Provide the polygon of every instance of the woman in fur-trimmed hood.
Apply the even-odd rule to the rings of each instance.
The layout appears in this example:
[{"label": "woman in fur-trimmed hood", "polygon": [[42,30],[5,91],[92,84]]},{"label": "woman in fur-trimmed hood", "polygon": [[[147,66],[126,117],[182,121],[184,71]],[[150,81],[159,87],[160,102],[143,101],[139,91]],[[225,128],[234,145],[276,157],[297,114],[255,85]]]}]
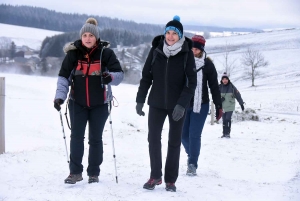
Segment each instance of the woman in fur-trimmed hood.
[{"label": "woman in fur-trimmed hood", "polygon": [[71,44],[67,44],[64,49],[66,55],[63,61],[58,77],[57,86],[54,103],[54,106],[59,112],[62,104],[66,101],[69,90],[69,86],[71,86],[71,91],[69,95],[68,107],[70,111],[71,127],[70,158],[70,175],[65,179],[65,183],[72,184],[82,180],[82,174],[83,170],[82,159],[84,151],[84,138],[86,125],[89,121],[89,151],[87,173],[89,177],[88,183],[99,182],[98,178],[100,171],[100,166],[103,160],[103,153],[102,132],[109,113],[108,108],[108,104],[113,98],[111,89],[111,85],[119,85],[123,79],[123,73],[120,64],[113,51],[109,48],[109,43],[100,40],[99,31],[97,25],[97,21],[93,18],[89,18],[79,32],[80,39]]}]

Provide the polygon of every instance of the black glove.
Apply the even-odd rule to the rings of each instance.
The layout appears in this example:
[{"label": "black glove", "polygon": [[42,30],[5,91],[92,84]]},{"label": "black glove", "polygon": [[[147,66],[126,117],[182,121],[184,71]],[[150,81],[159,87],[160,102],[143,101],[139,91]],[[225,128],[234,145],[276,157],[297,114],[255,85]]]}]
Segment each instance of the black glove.
[{"label": "black glove", "polygon": [[244,110],[244,105],[242,105],[244,104],[240,105],[243,112]]},{"label": "black glove", "polygon": [[137,103],[136,107],[136,111],[138,115],[142,116],[146,115],[145,114],[142,110],[144,103]]},{"label": "black glove", "polygon": [[112,80],[112,75],[107,72],[103,72],[105,73],[102,73],[102,82],[103,84],[107,84],[111,82]]},{"label": "black glove", "polygon": [[223,114],[223,110],[221,106],[217,105],[219,106],[216,106],[216,119],[217,121],[221,118]]},{"label": "black glove", "polygon": [[54,102],[54,108],[58,111],[62,110],[61,109],[61,106],[59,105],[63,104],[64,101],[61,99],[55,99]]},{"label": "black glove", "polygon": [[172,117],[174,121],[178,121],[180,119],[184,116],[185,108],[184,108],[180,105],[177,104],[174,109],[172,115]]}]

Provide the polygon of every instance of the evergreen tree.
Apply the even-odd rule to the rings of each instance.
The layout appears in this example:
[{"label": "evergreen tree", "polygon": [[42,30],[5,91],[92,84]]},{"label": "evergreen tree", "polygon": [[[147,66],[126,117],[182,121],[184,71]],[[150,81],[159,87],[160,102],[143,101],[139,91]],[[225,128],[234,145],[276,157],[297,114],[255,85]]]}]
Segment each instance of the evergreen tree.
[{"label": "evergreen tree", "polygon": [[163,26],[157,25],[141,23],[137,23],[132,21],[127,21],[114,18],[95,16],[90,16],[83,14],[74,14],[57,12],[53,10],[50,10],[43,8],[28,6],[17,6],[2,4],[0,4],[0,23],[31,27],[45,29],[65,32],[69,32],[76,31],[80,30],[82,26],[85,22],[88,17],[94,17],[98,22],[98,24],[101,30],[105,29],[124,30],[130,30],[137,33],[143,34],[147,33],[153,36],[161,33],[162,27]]},{"label": "evergreen tree", "polygon": [[14,42],[12,40],[11,45],[9,51],[9,58],[12,59],[15,57],[16,50],[16,46]]}]

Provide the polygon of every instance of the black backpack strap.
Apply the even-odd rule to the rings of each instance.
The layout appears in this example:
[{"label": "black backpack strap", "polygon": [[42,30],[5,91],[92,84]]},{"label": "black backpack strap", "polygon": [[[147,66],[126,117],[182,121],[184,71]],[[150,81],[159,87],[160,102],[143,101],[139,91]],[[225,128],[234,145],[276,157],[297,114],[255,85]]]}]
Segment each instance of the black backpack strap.
[{"label": "black backpack strap", "polygon": [[154,63],[158,53],[164,54],[160,49],[156,48],[155,50],[154,48],[153,55],[153,59],[152,57],[150,72],[152,72],[152,67]]},{"label": "black backpack strap", "polygon": [[155,49],[153,52],[153,56],[151,64],[151,66],[154,64],[156,57],[158,53],[159,52]]},{"label": "black backpack strap", "polygon": [[187,51],[184,55],[184,70],[186,77],[186,85],[188,88],[188,77],[186,73],[186,67],[188,56],[189,51],[188,53]]},{"label": "black backpack strap", "polygon": [[186,52],[184,56],[184,71],[185,71],[188,57],[188,52]]}]

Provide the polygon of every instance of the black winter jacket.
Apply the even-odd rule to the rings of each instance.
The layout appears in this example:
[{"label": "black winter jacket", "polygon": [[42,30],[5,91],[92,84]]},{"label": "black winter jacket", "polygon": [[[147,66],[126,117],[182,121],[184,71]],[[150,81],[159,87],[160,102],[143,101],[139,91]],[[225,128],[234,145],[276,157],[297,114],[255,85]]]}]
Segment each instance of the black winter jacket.
[{"label": "black winter jacket", "polygon": [[69,46],[73,49],[67,50],[67,54],[64,59],[60,70],[58,75],[69,79],[72,75],[72,98],[79,104],[83,106],[91,107],[103,104],[106,100],[106,90],[102,83],[102,79],[101,75],[104,71],[115,72],[122,72],[120,64],[113,51],[107,48],[103,52],[100,66],[100,54],[102,49],[107,43],[100,41],[97,42],[99,45],[89,51],[83,46],[81,40],[78,40]]},{"label": "black winter jacket", "polygon": [[212,96],[213,101],[217,108],[222,108],[222,104],[221,97],[219,89],[218,79],[218,75],[215,67],[213,63],[210,58],[205,58],[205,65],[202,71],[203,71],[203,76],[202,95],[202,104],[204,103],[208,103],[209,101],[209,97],[208,86],[209,86]]},{"label": "black winter jacket", "polygon": [[[192,45],[192,41],[186,37],[180,52],[175,55],[168,58],[166,56],[163,52],[163,44],[165,40],[164,36],[160,35],[155,37],[152,42],[152,46],[144,66],[142,73],[142,78],[140,81],[140,85],[137,93],[136,102],[140,103],[144,103],[149,89],[151,86],[151,90],[148,99],[148,104],[153,107],[164,109],[173,109],[178,104],[185,108],[188,106],[190,101],[194,94],[197,83],[197,76],[195,70],[195,62],[193,52],[191,51]],[[153,51],[158,51],[157,55],[152,66],[151,64],[153,57]],[[184,70],[184,55],[188,53],[186,67]]]}]

